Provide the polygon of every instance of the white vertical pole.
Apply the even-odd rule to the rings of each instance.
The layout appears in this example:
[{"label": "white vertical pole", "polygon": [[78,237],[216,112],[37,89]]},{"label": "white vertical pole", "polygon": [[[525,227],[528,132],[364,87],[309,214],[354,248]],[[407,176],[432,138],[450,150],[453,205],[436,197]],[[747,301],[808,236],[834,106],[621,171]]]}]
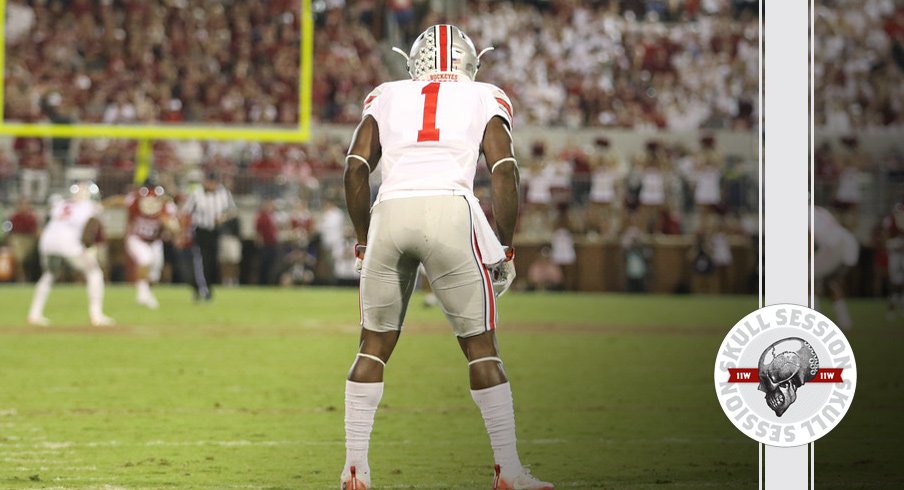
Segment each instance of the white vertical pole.
[{"label": "white vertical pole", "polygon": [[[809,157],[810,129],[809,88],[810,66],[808,27],[810,23],[809,0],[789,0],[781,2],[770,2],[764,16],[765,69],[764,98],[765,161],[763,165],[763,251],[764,257],[763,298],[764,306],[780,303],[809,304],[810,271],[809,242]],[[789,448],[764,447],[760,487],[764,490],[806,490],[810,488],[809,446]]]}]

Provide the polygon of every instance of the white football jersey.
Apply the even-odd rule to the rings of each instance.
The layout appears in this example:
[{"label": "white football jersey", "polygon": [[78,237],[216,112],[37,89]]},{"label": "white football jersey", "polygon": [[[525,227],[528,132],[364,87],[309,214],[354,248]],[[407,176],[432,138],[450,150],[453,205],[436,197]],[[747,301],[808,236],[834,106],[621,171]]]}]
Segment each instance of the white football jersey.
[{"label": "white football jersey", "polygon": [[823,247],[838,249],[843,258],[842,260],[845,265],[851,266],[856,265],[859,254],[859,243],[854,235],[840,224],[829,211],[821,207],[814,207],[813,235],[814,245],[819,248]]},{"label": "white football jersey", "polygon": [[102,210],[100,205],[92,201],[78,200],[66,200],[53,205],[49,214],[50,219],[41,236],[39,246],[41,253],[48,255],[59,255],[65,257],[74,257],[84,252],[84,246],[81,241],[85,226],[91,218],[99,215]]},{"label": "white football jersey", "polygon": [[404,80],[385,83],[379,86],[368,95],[364,103],[363,116],[372,115],[378,124],[382,156],[380,163],[382,182],[376,202],[393,198],[457,193],[472,195],[477,162],[486,125],[493,116],[500,116],[511,128],[512,120],[512,104],[502,90],[491,84],[466,81],[422,81]]},{"label": "white football jersey", "polygon": [[849,233],[834,217],[829,211],[821,207],[815,207],[814,211],[813,234],[816,247],[827,246],[838,246],[843,240],[845,235]]}]

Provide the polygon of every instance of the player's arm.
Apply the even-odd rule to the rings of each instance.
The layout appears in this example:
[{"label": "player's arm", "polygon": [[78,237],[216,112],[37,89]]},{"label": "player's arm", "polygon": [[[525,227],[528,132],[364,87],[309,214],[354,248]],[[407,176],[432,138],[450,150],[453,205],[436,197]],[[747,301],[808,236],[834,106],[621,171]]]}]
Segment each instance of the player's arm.
[{"label": "player's arm", "polygon": [[226,206],[224,210],[217,216],[216,220],[218,224],[222,224],[230,220],[238,217],[238,208],[230,191],[226,190]]},{"label": "player's arm", "polygon": [[170,199],[166,199],[163,209],[164,211],[161,216],[161,223],[166,231],[175,237],[179,232],[181,227],[178,217],[178,210],[176,204]]},{"label": "player's arm", "polygon": [[499,115],[491,118],[485,130],[482,145],[482,149],[488,167],[491,173],[491,180],[494,216],[500,241],[504,246],[512,246],[515,229],[517,223],[519,204],[519,176],[517,164],[515,159],[511,132],[506,122]]},{"label": "player's arm", "polygon": [[358,244],[365,245],[370,223],[370,206],[371,200],[369,180],[369,175],[376,167],[381,155],[378,124],[372,116],[368,115],[361,122],[355,130],[346,159],[346,168],[344,174],[344,182],[346,201],[350,218],[354,227]]},{"label": "player's arm", "polygon": [[90,247],[95,244],[99,235],[101,224],[100,220],[96,217],[91,217],[87,222],[84,227],[81,239],[82,244],[86,247]]},{"label": "player's arm", "polygon": [[127,207],[130,203],[127,195],[115,195],[106,198],[102,200],[101,204],[105,207]]}]

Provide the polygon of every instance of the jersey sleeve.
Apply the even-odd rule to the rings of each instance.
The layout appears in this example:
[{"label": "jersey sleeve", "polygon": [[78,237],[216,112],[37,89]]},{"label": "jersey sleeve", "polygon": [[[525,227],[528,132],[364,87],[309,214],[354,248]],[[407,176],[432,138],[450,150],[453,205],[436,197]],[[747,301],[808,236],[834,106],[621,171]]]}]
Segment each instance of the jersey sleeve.
[{"label": "jersey sleeve", "polygon": [[504,91],[496,86],[489,85],[487,108],[488,109],[487,120],[488,121],[495,116],[501,117],[511,129],[513,126],[513,110],[511,101]]},{"label": "jersey sleeve", "polygon": [[383,96],[385,91],[385,84],[381,84],[369,93],[365,98],[363,102],[362,117],[363,118],[369,115],[377,119],[380,107],[384,98]]},{"label": "jersey sleeve", "polygon": [[166,216],[175,216],[178,211],[176,204],[172,200],[167,200],[163,207],[163,214]]}]

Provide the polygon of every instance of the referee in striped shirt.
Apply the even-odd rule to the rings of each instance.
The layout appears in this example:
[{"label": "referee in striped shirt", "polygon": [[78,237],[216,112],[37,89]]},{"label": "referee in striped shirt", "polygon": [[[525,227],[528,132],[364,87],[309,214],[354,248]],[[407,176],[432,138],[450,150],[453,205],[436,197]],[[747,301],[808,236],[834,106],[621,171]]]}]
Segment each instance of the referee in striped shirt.
[{"label": "referee in striped shirt", "polygon": [[193,286],[196,298],[204,301],[211,300],[211,285],[219,281],[219,241],[222,225],[229,220],[237,216],[237,209],[231,193],[219,182],[219,175],[214,172],[208,172],[201,186],[189,195],[182,211],[191,215],[194,237],[194,243],[192,248],[193,262]]}]

